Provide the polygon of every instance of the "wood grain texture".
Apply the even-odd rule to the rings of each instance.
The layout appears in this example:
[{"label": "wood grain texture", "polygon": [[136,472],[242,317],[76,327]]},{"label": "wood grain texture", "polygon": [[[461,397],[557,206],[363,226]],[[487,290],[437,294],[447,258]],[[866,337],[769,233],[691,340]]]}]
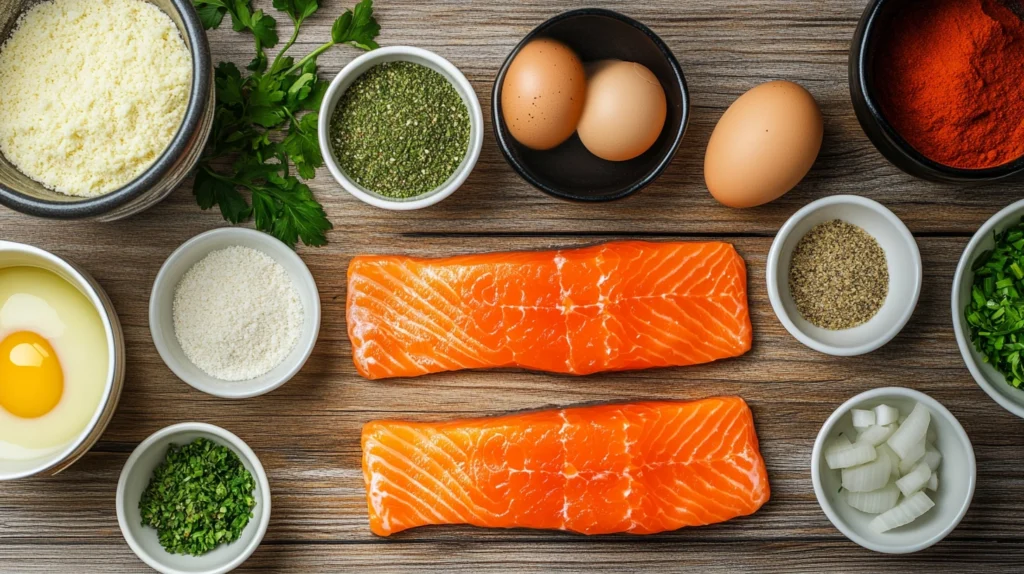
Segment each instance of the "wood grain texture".
[{"label": "wood grain texture", "polygon": [[[121,317],[127,342],[128,376],[118,412],[95,450],[58,477],[0,484],[0,572],[146,572],[120,537],[114,510],[116,479],[132,448],[151,433],[176,421],[214,422],[238,434],[256,451],[269,473],[274,511],[265,542],[241,570],[275,572],[491,572],[754,571],[777,572],[877,572],[885,569],[947,571],[1019,571],[1024,520],[1016,494],[1024,484],[1019,440],[1024,422],[999,408],[976,386],[958,355],[948,301],[954,267],[970,235],[989,215],[1020,197],[1021,183],[965,189],[916,181],[886,162],[865,138],[850,107],[846,77],[847,49],[864,0],[650,0],[639,2],[590,1],[647,22],[673,49],[687,76],[694,105],[690,129],[672,166],[651,188],[620,202],[598,205],[569,204],[549,198],[521,182],[501,158],[489,130],[478,167],[461,191],[434,208],[412,213],[383,212],[345,194],[323,170],[312,185],[335,225],[327,248],[300,250],[320,286],[324,323],[312,359],[296,378],[270,395],[235,402],[207,396],[177,380],[156,354],[146,321],[149,289],[163,260],[181,243],[199,232],[224,225],[218,214],[197,209],[187,181],[161,206],[117,224],[55,223],[0,210],[0,238],[42,246],[85,267],[106,287]],[[517,371],[452,373],[375,383],[360,378],[352,365],[344,315],[346,265],[355,254],[398,253],[423,256],[588,244],[618,238],[729,239],[749,262],[754,349],[742,358],[709,365],[575,378]],[[609,536],[591,538],[559,533],[431,526],[380,539],[369,534],[360,468],[359,431],[363,422],[382,417],[436,420],[602,401],[697,398],[736,393],[752,404],[773,491],[772,500],[755,515],[727,523],[647,537]],[[815,501],[809,475],[811,447],[819,427],[836,406],[859,391],[899,384],[924,391],[951,408],[973,440],[979,465],[977,494],[963,524],[939,545],[911,557],[887,557],[868,552],[848,541],[828,522]],[[812,199],[850,192],[880,200],[901,217],[918,237],[925,266],[925,287],[911,323],[890,345],[864,358],[831,358],[806,349],[786,333],[770,309],[764,284],[764,263],[773,235],[789,215]],[[826,118],[826,145],[812,173],[796,190],[766,207],[741,211],[721,207],[707,194],[702,177],[702,154],[715,122],[734,97],[760,82],[779,78],[799,81],[817,97]],[[460,67],[472,81],[486,110],[495,73],[514,44],[537,23],[582,2],[539,0],[465,1],[377,0],[382,45],[412,44],[436,51]],[[351,0],[329,0],[303,32],[295,53],[305,53],[329,35],[330,22]],[[210,35],[214,57],[243,63],[251,57],[249,40],[225,29]],[[320,57],[324,75],[333,75],[357,53],[340,47]]]}]

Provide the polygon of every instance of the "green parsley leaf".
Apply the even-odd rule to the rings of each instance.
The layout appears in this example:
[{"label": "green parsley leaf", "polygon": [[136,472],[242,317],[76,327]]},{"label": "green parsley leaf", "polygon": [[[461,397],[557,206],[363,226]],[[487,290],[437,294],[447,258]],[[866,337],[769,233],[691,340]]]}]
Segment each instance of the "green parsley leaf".
[{"label": "green parsley leaf", "polygon": [[313,15],[319,8],[319,4],[318,0],[274,0],[273,5],[278,10],[286,13],[290,16],[292,20],[300,22]]},{"label": "green parsley leaf", "polygon": [[351,11],[347,11],[337,18],[332,27],[332,41],[336,44],[348,43],[365,50],[372,50],[380,46],[373,40],[379,33],[380,27],[373,16],[372,0],[363,0]]},{"label": "green parsley leaf", "polygon": [[205,29],[215,29],[219,27],[227,10],[225,3],[221,0],[196,0],[194,3],[201,22]]}]

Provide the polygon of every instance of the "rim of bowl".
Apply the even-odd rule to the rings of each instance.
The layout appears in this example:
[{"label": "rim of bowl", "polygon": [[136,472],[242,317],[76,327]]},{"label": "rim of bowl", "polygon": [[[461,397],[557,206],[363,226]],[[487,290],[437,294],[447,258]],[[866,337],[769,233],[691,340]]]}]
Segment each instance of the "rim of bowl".
[{"label": "rim of bowl", "polygon": [[313,341],[286,373],[277,379],[270,379],[268,383],[262,386],[246,390],[232,388],[233,384],[244,385],[250,381],[224,382],[223,388],[209,386],[191,379],[188,374],[180,368],[178,363],[168,350],[168,345],[177,344],[177,341],[169,342],[160,333],[160,308],[157,303],[156,295],[160,290],[175,289],[177,285],[169,285],[170,281],[168,267],[174,262],[208,239],[222,235],[253,238],[261,244],[283,243],[268,234],[248,228],[234,227],[222,227],[199,234],[188,240],[172,252],[162,264],[151,289],[148,312],[151,337],[163,362],[178,378],[197,390],[220,398],[233,399],[243,399],[262,395],[276,390],[294,377],[304,366],[311,355],[318,337],[321,323],[321,308],[319,298],[319,292],[314,279],[306,264],[294,250],[288,249],[286,257],[293,258],[300,264],[301,276],[300,281],[307,284],[312,290],[316,304],[313,308]]},{"label": "rim of bowl", "polygon": [[[318,120],[318,137],[321,154],[329,171],[336,181],[349,193],[365,203],[380,208],[397,211],[422,209],[438,203],[453,194],[466,180],[477,164],[483,145],[483,117],[479,99],[472,85],[462,72],[447,59],[429,50],[411,46],[394,46],[372,50],[354,59],[341,70],[331,82],[324,97],[322,108],[325,113],[321,113]],[[470,120],[470,140],[466,154],[465,165],[455,172],[446,183],[426,193],[406,199],[390,199],[375,193],[368,193],[346,175],[337,163],[329,138],[331,116],[338,101],[344,93],[340,85],[350,79],[354,80],[355,70],[368,62],[375,62],[394,55],[418,57],[431,62],[440,68],[443,76],[456,87],[471,96],[467,106]],[[396,58],[402,61],[410,61],[405,58]]]},{"label": "rim of bowl", "polygon": [[[979,169],[966,169],[945,165],[928,158],[911,145],[893,126],[886,118],[874,96],[874,80],[868,73],[870,62],[868,46],[875,40],[874,36],[881,24],[881,13],[887,3],[895,0],[874,0],[865,10],[864,30],[862,36],[853,48],[860,94],[864,99],[865,105],[872,118],[885,135],[906,158],[918,164],[925,169],[935,172],[944,177],[960,181],[975,181],[982,182],[1010,177],[1024,173],[1024,156],[997,166]],[[855,89],[852,81],[850,89]]]},{"label": "rim of bowl", "polygon": [[[1024,406],[1009,399],[997,390],[981,370],[973,356],[973,349],[963,325],[964,317],[958,300],[961,293],[961,284],[965,274],[969,272],[979,245],[994,229],[1001,220],[1015,213],[1024,214],[1024,200],[1019,200],[1004,208],[989,218],[972,237],[962,254],[955,272],[951,297],[951,305],[955,337],[962,358],[978,386],[991,398],[1004,409],[1019,417],[1024,419]],[[998,382],[1006,385],[1005,381]]]},{"label": "rim of bowl", "polygon": [[66,201],[55,201],[35,198],[0,184],[0,203],[9,208],[33,216],[60,219],[76,219],[102,215],[130,202],[147,192],[178,164],[180,156],[190,145],[197,132],[210,101],[212,78],[212,65],[211,52],[205,31],[194,8],[188,0],[168,0],[181,18],[190,44],[189,50],[192,60],[192,81],[189,101],[184,115],[176,133],[159,157],[141,174],[121,187],[110,192],[96,197]]},{"label": "rim of bowl", "polygon": [[133,552],[147,565],[165,574],[194,574],[166,566],[146,551],[136,540],[128,523],[125,513],[125,493],[128,477],[142,455],[165,437],[182,432],[199,432],[211,435],[230,444],[251,464],[255,473],[255,477],[263,494],[263,505],[264,509],[257,527],[257,534],[241,553],[225,566],[208,570],[204,574],[223,574],[236,568],[247,560],[261,543],[269,524],[272,502],[268,477],[262,464],[254,452],[241,438],[227,430],[212,424],[196,422],[184,422],[165,427],[150,435],[135,448],[125,463],[119,476],[116,492],[116,511],[119,527],[125,540]]},{"label": "rim of bowl", "polygon": [[100,317],[106,338],[108,367],[102,397],[87,425],[82,430],[67,446],[51,457],[46,457],[46,462],[29,470],[0,476],[0,481],[20,479],[39,474],[58,466],[77,450],[93,432],[110,402],[117,375],[117,342],[115,338],[115,329],[103,303],[103,299],[86,276],[74,265],[59,256],[37,247],[15,242],[0,240],[0,251],[18,251],[46,261],[59,268],[75,281],[67,281],[87,298]]},{"label": "rim of bowl", "polygon": [[[789,218],[777,234],[770,249],[767,260],[766,281],[771,305],[777,317],[789,333],[806,346],[820,352],[835,356],[855,356],[869,353],[882,347],[898,335],[909,321],[918,303],[923,281],[923,271],[919,248],[913,236],[907,227],[894,213],[879,202],[861,196],[851,195],[836,195],[823,198],[812,202],[800,209]],[[862,345],[850,347],[839,347],[823,343],[811,337],[798,328],[787,312],[778,287],[779,262],[783,245],[798,223],[817,210],[836,204],[853,204],[869,208],[894,226],[906,244],[910,245],[914,263],[914,296],[898,319],[888,330],[871,342]]]},{"label": "rim of bowl", "polygon": [[[537,189],[555,198],[588,203],[597,203],[613,201],[632,195],[654,182],[672,162],[685,135],[688,126],[690,111],[690,99],[687,82],[679,62],[665,42],[647,26],[632,18],[611,10],[599,8],[582,8],[561,13],[538,25],[520,40],[506,58],[497,75],[492,90],[491,115],[493,131],[504,159],[520,177]],[[514,59],[526,44],[539,36],[548,28],[564,20],[581,16],[603,16],[625,23],[639,30],[654,43],[671,68],[682,97],[682,110],[680,124],[673,138],[672,145],[656,166],[639,180],[612,195],[602,197],[580,196],[545,185],[532,175],[530,171],[508,151],[513,144],[503,133],[504,119],[500,111],[502,85],[508,69]]]},{"label": "rim of bowl", "polygon": [[[968,435],[954,415],[943,405],[925,393],[904,387],[882,387],[863,392],[847,400],[834,411],[823,424],[816,438],[811,455],[811,473],[814,492],[819,505],[831,523],[850,540],[867,549],[885,554],[906,554],[916,552],[930,547],[942,540],[959,525],[969,508],[975,491],[977,475],[977,465],[973,446]],[[822,468],[821,464],[822,452],[826,438],[839,420],[858,404],[885,396],[894,396],[911,399],[923,403],[934,412],[938,413],[950,423],[967,454],[969,470],[968,483],[968,495],[955,517],[940,533],[919,543],[906,546],[879,545],[869,541],[847,525],[834,511],[825,494],[821,479]]]}]

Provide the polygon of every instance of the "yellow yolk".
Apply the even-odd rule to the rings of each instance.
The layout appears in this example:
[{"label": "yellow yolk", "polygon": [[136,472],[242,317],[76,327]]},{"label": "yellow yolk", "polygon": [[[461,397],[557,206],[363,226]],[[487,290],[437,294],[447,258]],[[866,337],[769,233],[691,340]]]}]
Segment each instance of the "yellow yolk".
[{"label": "yellow yolk", "polygon": [[64,387],[64,379],[61,365],[52,347],[46,339],[31,331],[20,331],[8,335],[0,344],[0,406],[13,415],[24,418],[35,418],[44,415],[52,410],[60,400]]}]

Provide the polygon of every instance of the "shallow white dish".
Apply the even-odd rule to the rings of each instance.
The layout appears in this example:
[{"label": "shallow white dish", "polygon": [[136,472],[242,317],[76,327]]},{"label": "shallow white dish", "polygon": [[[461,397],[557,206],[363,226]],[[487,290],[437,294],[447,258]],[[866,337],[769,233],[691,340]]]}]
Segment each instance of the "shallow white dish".
[{"label": "shallow white dish", "polygon": [[[187,241],[171,254],[160,269],[153,286],[149,306],[149,322],[153,341],[163,361],[179,378],[198,390],[223,398],[245,398],[261,395],[278,388],[299,372],[312,352],[318,336],[321,316],[320,300],[315,281],[301,258],[290,248],[272,236],[252,229],[229,227],[206,232]],[[262,376],[244,381],[223,381],[208,375],[189,360],[182,349],[175,334],[173,322],[173,303],[175,291],[183,275],[194,265],[210,253],[231,246],[245,246],[267,254],[282,266],[294,282],[304,309],[304,319],[301,334],[295,347],[282,363]]]},{"label": "shallow white dish", "polygon": [[[463,184],[476,165],[482,148],[484,127],[481,107],[474,89],[464,75],[449,61],[431,51],[409,46],[395,46],[373,50],[357,58],[344,67],[331,83],[324,97],[318,125],[320,150],[329,171],[344,189],[357,198],[373,206],[391,210],[412,210],[424,208],[438,203],[452,194]],[[444,76],[455,88],[462,98],[469,112],[470,124],[470,133],[468,149],[461,164],[445,183],[432,191],[408,199],[395,199],[384,196],[362,186],[350,179],[337,163],[329,140],[330,122],[338,102],[345,91],[357,78],[376,65],[393,61],[404,61],[416,63],[431,68]]]},{"label": "shallow white dish", "polygon": [[970,340],[970,329],[966,322],[964,311],[970,300],[974,274],[971,268],[975,260],[981,253],[994,247],[994,233],[1019,222],[1024,214],[1024,199],[1010,205],[997,213],[982,225],[969,242],[961,257],[954,276],[951,299],[954,331],[962,357],[978,385],[995,401],[1005,409],[1019,417],[1024,418],[1024,390],[1015,388],[1006,382],[1005,377],[1000,373],[977,352]]},{"label": "shallow white dish", "polygon": [[[777,316],[789,333],[807,346],[820,352],[837,356],[854,356],[874,351],[892,340],[908,322],[917,304],[922,284],[922,264],[917,243],[905,225],[889,210],[877,202],[860,196],[838,195],[814,201],[796,212],[782,227],[775,238],[768,255],[766,277],[770,301]],[[801,316],[792,298],[789,286],[789,276],[792,253],[800,239],[815,225],[835,219],[839,219],[860,227],[876,239],[886,255],[890,283],[887,297],[877,314],[864,324],[850,329],[833,331],[814,326]]]},{"label": "shallow white dish", "polygon": [[[902,554],[920,551],[937,543],[950,533],[959,523],[968,510],[974,494],[976,478],[976,462],[973,448],[968,436],[956,418],[942,405],[924,393],[905,388],[891,387],[870,390],[854,397],[844,403],[826,420],[815,441],[811,459],[811,472],[814,491],[820,506],[833,525],[852,541],[868,549],[881,553]],[[926,492],[935,503],[933,508],[910,524],[881,534],[873,532],[868,525],[875,515],[864,513],[849,506],[839,492],[841,484],[841,471],[829,469],[825,462],[824,451],[825,445],[841,433],[855,437],[850,412],[853,408],[869,409],[883,403],[897,408],[906,416],[918,401],[929,409],[931,417],[930,428],[935,430],[937,448],[943,457],[938,469],[939,487],[936,492]]]},{"label": "shallow white dish", "polygon": [[[165,427],[144,440],[131,454],[121,472],[116,491],[116,510],[119,526],[126,541],[135,554],[149,566],[164,574],[222,574],[238,567],[257,549],[267,530],[271,512],[271,499],[269,483],[263,467],[253,451],[237,436],[219,427],[203,423],[188,422]],[[237,540],[229,544],[222,544],[203,556],[178,555],[169,553],[161,546],[156,529],[143,525],[138,505],[141,496],[148,485],[153,471],[164,459],[170,444],[184,445],[198,438],[205,438],[229,448],[235,452],[256,481],[254,496],[256,503],[252,517]]]}]

